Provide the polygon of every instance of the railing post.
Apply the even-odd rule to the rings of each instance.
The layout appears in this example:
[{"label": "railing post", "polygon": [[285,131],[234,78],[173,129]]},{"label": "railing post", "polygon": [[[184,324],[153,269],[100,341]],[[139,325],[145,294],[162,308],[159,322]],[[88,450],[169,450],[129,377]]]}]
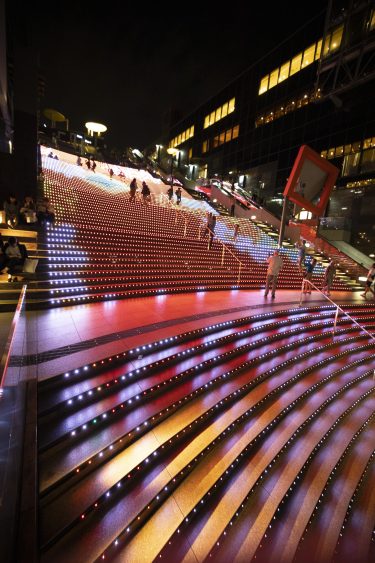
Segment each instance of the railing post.
[{"label": "railing post", "polygon": [[300,295],[299,308],[302,304],[303,296],[304,283],[304,280],[303,278],[302,283]]},{"label": "railing post", "polygon": [[222,258],[221,263],[222,267],[224,263],[225,251],[225,246],[223,244]]},{"label": "railing post", "polygon": [[242,262],[239,263],[239,268],[238,277],[237,284],[241,283],[240,282],[241,272],[242,266]]},{"label": "railing post", "polygon": [[339,307],[337,307],[336,310],[334,322],[333,333],[334,335],[336,331],[338,317],[339,311]]}]

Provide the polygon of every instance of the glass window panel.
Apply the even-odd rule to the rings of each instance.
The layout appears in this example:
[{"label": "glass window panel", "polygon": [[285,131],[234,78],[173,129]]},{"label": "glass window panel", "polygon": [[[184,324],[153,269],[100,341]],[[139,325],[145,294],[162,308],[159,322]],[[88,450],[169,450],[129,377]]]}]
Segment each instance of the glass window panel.
[{"label": "glass window panel", "polygon": [[215,138],[214,136],[213,142],[213,146],[214,148],[218,146],[219,142],[219,138],[217,135]]},{"label": "glass window panel", "polygon": [[230,129],[225,132],[225,142],[229,142],[231,140],[231,136],[232,130]]},{"label": "glass window panel", "polygon": [[239,135],[239,125],[238,125],[233,128],[232,139],[234,139],[238,137]]},{"label": "glass window panel", "polygon": [[222,106],[221,111],[222,118],[226,117],[228,114],[228,103],[226,103]]},{"label": "glass window panel", "polygon": [[319,59],[320,57],[322,45],[322,40],[319,40],[316,45],[315,58],[315,60]]},{"label": "glass window panel", "polygon": [[374,29],[375,27],[375,8],[372,12],[372,14],[370,22],[370,30]]},{"label": "glass window panel", "polygon": [[322,158],[327,158],[327,151],[325,150],[321,152],[320,155]]},{"label": "glass window panel", "polygon": [[352,148],[353,152],[359,152],[361,149],[361,142],[354,142],[356,143],[352,143]]},{"label": "glass window panel", "polygon": [[210,124],[211,126],[214,122],[215,116],[215,112],[213,112],[215,111],[211,112],[210,117]]},{"label": "glass window panel", "polygon": [[219,121],[221,118],[221,107],[217,109],[215,113],[215,122]]},{"label": "glass window panel", "polygon": [[232,98],[228,103],[228,114],[232,113],[235,109],[235,98]]},{"label": "glass window panel", "polygon": [[261,79],[259,90],[259,96],[268,90],[268,82],[269,76],[267,75]]},{"label": "glass window panel", "polygon": [[302,56],[302,52],[292,59],[290,69],[290,76],[291,76],[299,71],[301,67]]},{"label": "glass window panel", "polygon": [[225,132],[222,132],[219,137],[219,144],[223,144],[225,141]]},{"label": "glass window panel", "polygon": [[203,141],[202,148],[202,153],[203,153],[207,152],[208,148],[208,143],[207,141]]},{"label": "glass window panel", "polygon": [[181,142],[181,133],[178,137],[177,144],[180,144]]},{"label": "glass window panel", "polygon": [[362,157],[361,168],[361,172],[373,172],[375,169],[375,149],[370,149],[363,152]]},{"label": "glass window panel", "polygon": [[330,50],[331,33],[328,33],[325,40],[323,50],[323,57],[327,56],[329,54]]},{"label": "glass window panel", "polygon": [[279,69],[275,69],[270,75],[269,84],[269,89],[277,85],[278,77],[279,73]]},{"label": "glass window panel", "polygon": [[189,148],[188,154],[188,158],[191,159],[193,155],[193,149],[191,148]]},{"label": "glass window panel", "polygon": [[309,47],[304,51],[302,63],[302,68],[304,68],[309,65],[314,61],[315,49],[315,44]]},{"label": "glass window panel", "polygon": [[339,157],[343,155],[344,151],[344,147],[342,146],[338,146],[340,147],[336,147],[335,152],[335,157]]},{"label": "glass window panel", "polygon": [[288,61],[288,62],[281,66],[278,80],[279,83],[287,79],[289,76],[290,61]]},{"label": "glass window panel", "polygon": [[330,148],[328,151],[328,157],[329,159],[334,158],[335,154],[335,150],[334,148]]},{"label": "glass window panel", "polygon": [[356,174],[358,170],[358,166],[360,158],[360,153],[355,153],[357,154],[348,155],[344,157],[342,172],[342,175],[345,176]]},{"label": "glass window panel", "polygon": [[204,123],[204,128],[205,128],[209,127],[210,123],[209,122],[209,116],[208,114],[205,118]]},{"label": "glass window panel", "polygon": [[367,149],[371,147],[372,138],[368,138],[363,141],[363,149]]},{"label": "glass window panel", "polygon": [[335,30],[332,34],[331,44],[330,47],[330,51],[332,52],[336,50],[340,47],[341,42],[343,33],[343,26],[341,26]]},{"label": "glass window panel", "polygon": [[181,142],[184,142],[186,137],[185,138],[186,132],[183,132],[181,136]]},{"label": "glass window panel", "polygon": [[190,136],[193,137],[194,135],[195,130],[195,126],[194,125],[190,128],[191,134]]},{"label": "glass window panel", "polygon": [[347,155],[351,153],[352,148],[351,144],[348,144],[344,146],[344,154]]}]

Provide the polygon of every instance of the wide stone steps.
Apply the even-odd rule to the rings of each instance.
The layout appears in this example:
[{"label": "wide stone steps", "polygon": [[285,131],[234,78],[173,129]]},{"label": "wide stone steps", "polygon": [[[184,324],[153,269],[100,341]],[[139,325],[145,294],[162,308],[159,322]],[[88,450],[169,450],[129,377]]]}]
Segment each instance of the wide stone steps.
[{"label": "wide stone steps", "polygon": [[[86,560],[177,561],[211,558],[218,561],[277,560],[278,553],[286,561],[306,561],[298,556],[303,536],[314,537],[314,529],[323,530],[327,515],[336,525],[315,552],[325,556],[336,544],[346,512],[335,494],[325,491],[343,490],[348,507],[371,455],[369,435],[375,405],[372,390],[374,342],[347,318],[339,316],[336,336],[332,332],[335,308],[325,307],[271,313],[243,318],[177,335],[162,342],[147,342],[138,350],[130,350],[50,379],[39,386],[40,490],[42,561]],[[352,307],[348,310],[369,328],[375,324],[373,307]],[[319,509],[324,492],[324,512]],[[273,533],[273,542],[267,542],[268,533]],[[318,506],[313,525],[309,523]],[[351,459],[361,458],[353,465]]]}]

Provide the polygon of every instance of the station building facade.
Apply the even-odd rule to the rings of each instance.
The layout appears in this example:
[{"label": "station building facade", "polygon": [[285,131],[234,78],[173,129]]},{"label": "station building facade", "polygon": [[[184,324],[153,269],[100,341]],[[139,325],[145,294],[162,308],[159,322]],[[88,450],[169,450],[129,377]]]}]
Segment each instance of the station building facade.
[{"label": "station building facade", "polygon": [[326,222],[348,231],[348,242],[369,255],[375,250],[375,99],[375,8],[374,1],[346,2],[329,2],[327,11],[308,23],[301,22],[301,28],[279,46],[245,71],[210,99],[170,128],[167,147],[179,149],[179,164],[184,167],[188,178],[217,176],[240,186],[254,196],[274,213],[281,215],[282,193],[300,145],[306,144],[336,165],[341,171],[328,208]]}]

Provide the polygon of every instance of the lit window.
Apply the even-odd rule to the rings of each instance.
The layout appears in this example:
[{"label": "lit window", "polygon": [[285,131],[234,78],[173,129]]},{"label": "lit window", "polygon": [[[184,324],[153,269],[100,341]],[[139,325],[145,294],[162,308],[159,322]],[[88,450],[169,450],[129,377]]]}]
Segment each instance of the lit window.
[{"label": "lit window", "polygon": [[183,132],[181,136],[181,142],[184,142],[186,138],[186,132]]},{"label": "lit window", "polygon": [[291,76],[300,71],[301,67],[302,55],[302,53],[300,53],[292,59],[291,63],[290,72],[290,76]]},{"label": "lit window", "polygon": [[353,152],[357,153],[358,152],[361,150],[361,142],[355,142],[352,144],[352,148]]},{"label": "lit window", "polygon": [[229,142],[231,139],[231,134],[232,130],[230,129],[225,132],[225,142]]},{"label": "lit window", "polygon": [[215,117],[215,122],[219,121],[221,118],[221,107],[217,109],[216,108]]},{"label": "lit window", "polygon": [[320,57],[322,45],[322,40],[319,40],[316,45],[315,60],[318,60]]},{"label": "lit window", "polygon": [[375,169],[375,149],[371,149],[364,151],[362,155],[361,168],[361,172],[373,172]]},{"label": "lit window", "polygon": [[330,51],[330,47],[331,35],[332,34],[328,33],[325,40],[323,48],[323,57],[326,57],[329,53]]},{"label": "lit window", "polygon": [[219,138],[217,135],[215,138],[214,136],[213,143],[213,147],[216,148],[219,144]]},{"label": "lit window", "polygon": [[232,139],[234,139],[238,137],[239,135],[239,125],[238,125],[233,128]]},{"label": "lit window", "polygon": [[369,29],[371,30],[375,28],[375,8],[373,11],[372,9],[371,20],[370,18]]},{"label": "lit window", "polygon": [[269,84],[269,89],[277,85],[278,77],[279,73],[279,69],[275,69],[270,75]]},{"label": "lit window", "polygon": [[285,80],[289,77],[289,73],[290,61],[288,61],[288,62],[281,66],[278,81],[279,83]]},{"label": "lit window", "polygon": [[191,159],[193,155],[193,151],[192,147],[190,148],[189,149],[188,154],[188,158]]},{"label": "lit window", "polygon": [[340,48],[343,32],[343,26],[337,28],[332,34],[330,49],[331,53],[332,52],[336,50]]},{"label": "lit window", "polygon": [[336,147],[335,152],[335,157],[339,157],[343,155],[344,151],[344,147],[342,146],[338,146],[340,147]]},{"label": "lit window", "polygon": [[205,117],[204,124],[204,128],[208,128],[210,124],[209,119],[209,115]]},{"label": "lit window", "polygon": [[372,142],[372,138],[368,138],[363,141],[363,149],[366,149],[371,148]]},{"label": "lit window", "polygon": [[190,127],[190,137],[193,137],[194,135],[195,129],[194,125]]},{"label": "lit window", "polygon": [[228,103],[228,114],[232,113],[235,109],[235,98],[232,98]]},{"label": "lit window", "polygon": [[260,83],[259,94],[260,95],[267,91],[268,89],[268,81],[269,77],[268,75],[263,78],[262,79]]},{"label": "lit window", "polygon": [[336,149],[332,148],[328,150],[328,156],[329,160],[330,158],[334,158],[335,154],[335,150]]},{"label": "lit window", "polygon": [[345,156],[344,158],[342,170],[342,176],[348,176],[356,174],[358,172],[358,168],[360,159],[360,153],[355,153],[357,154],[353,154]]},{"label": "lit window", "polygon": [[302,68],[304,68],[314,62],[315,46],[315,44],[309,47],[304,51],[302,63]]},{"label": "lit window", "polygon": [[213,111],[212,113],[211,111],[210,118],[210,125],[214,124],[215,122],[215,111]]},{"label": "lit window", "polygon": [[224,143],[225,141],[225,132],[222,132],[219,137],[219,143],[220,145]]},{"label": "lit window", "polygon": [[206,153],[208,150],[208,141],[206,140],[207,141],[203,141],[202,148],[202,153]]},{"label": "lit window", "polygon": [[228,114],[228,103],[225,103],[221,108],[221,117],[223,118],[227,116]]},{"label": "lit window", "polygon": [[350,144],[344,146],[344,154],[347,155],[351,153],[352,151],[352,145]]},{"label": "lit window", "polygon": [[321,152],[320,155],[322,158],[327,158],[327,151],[325,150]]}]

